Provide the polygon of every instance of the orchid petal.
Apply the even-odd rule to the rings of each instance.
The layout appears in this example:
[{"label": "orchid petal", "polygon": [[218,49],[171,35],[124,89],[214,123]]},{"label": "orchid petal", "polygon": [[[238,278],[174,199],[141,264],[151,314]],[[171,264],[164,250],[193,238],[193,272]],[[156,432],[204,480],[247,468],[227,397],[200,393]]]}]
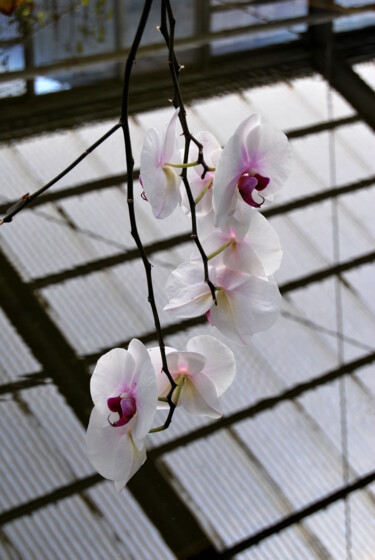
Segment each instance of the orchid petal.
[{"label": "orchid petal", "polygon": [[[197,218],[202,218],[200,217],[205,216],[213,211],[212,204],[212,187],[210,187],[196,206],[195,210]],[[194,200],[199,196],[208,183],[208,182],[212,180],[212,173],[207,173],[204,179],[199,176],[193,176],[193,178],[189,180],[190,187]],[[181,204],[185,213],[190,213],[190,206],[188,197],[184,185],[181,185]]]},{"label": "orchid petal", "polygon": [[221,415],[220,404],[217,398],[215,388],[212,382],[207,378],[202,375],[192,378],[186,377],[180,396],[179,403],[185,410],[191,414],[202,416],[208,416],[214,418],[219,418]]},{"label": "orchid petal", "polygon": [[244,281],[240,277],[232,286],[232,290],[220,290],[217,294],[217,299],[218,305],[211,308],[210,313],[211,323],[215,326],[225,335],[231,340],[247,345],[253,333],[268,329],[276,320],[279,314],[281,302],[281,297],[276,284],[273,280],[268,280],[248,275],[248,278]]},{"label": "orchid petal", "polygon": [[291,151],[287,137],[282,131],[275,129],[266,123],[251,130],[246,139],[246,146],[248,162],[249,167],[253,169],[262,176],[270,178],[270,182],[265,189],[261,191],[262,195],[266,198],[271,194],[278,192],[284,184],[290,173],[291,167]]},{"label": "orchid petal", "polygon": [[117,492],[120,492],[124,487],[128,481],[139,469],[143,465],[146,460],[146,446],[143,444],[142,448],[139,451],[133,443],[133,451],[134,453],[132,467],[128,479],[124,479],[120,481],[115,480],[114,482]]},{"label": "orchid petal", "polygon": [[[157,388],[157,393],[159,397],[164,397],[170,388],[170,383],[166,374],[163,369],[162,360],[159,346],[147,350],[150,356],[151,362],[153,366],[156,378]],[[176,352],[177,350],[173,348],[169,347],[165,347],[165,351],[166,355],[172,352]],[[173,378],[173,373],[170,371],[171,374]],[[168,367],[169,370],[169,364]]]},{"label": "orchid petal", "polygon": [[[145,138],[141,154],[140,163],[140,174],[145,194],[150,204],[155,217],[162,219],[171,214],[180,201],[179,185],[181,180],[173,168],[163,165],[169,161],[163,158],[164,145],[162,148],[159,136],[156,130],[152,128],[146,131]],[[167,139],[169,143],[171,132],[168,126],[167,133]],[[179,151],[175,150],[176,158],[180,161]],[[173,131],[173,124],[171,129]]]},{"label": "orchid petal", "polygon": [[213,206],[215,214],[215,225],[218,226],[223,224],[225,220],[233,211],[233,201],[239,197],[236,187],[239,179],[244,169],[244,165],[247,155],[244,146],[244,141],[247,134],[252,130],[259,125],[260,119],[259,115],[254,114],[241,123],[233,135],[231,136],[223,150],[218,161],[213,184]]},{"label": "orchid petal", "polygon": [[167,282],[166,291],[170,298],[169,302],[164,308],[165,311],[172,311],[179,317],[194,317],[206,313],[213,303],[210,290],[203,278],[203,271],[201,263],[183,263],[172,272]]},{"label": "orchid petal", "polygon": [[206,361],[205,357],[199,353],[191,352],[174,352],[167,355],[168,368],[175,374],[179,374],[183,375],[194,376],[201,372],[205,365]]},{"label": "orchid petal", "polygon": [[90,417],[87,433],[87,448],[89,459],[97,471],[105,478],[120,481],[128,481],[131,475],[134,456],[134,450],[130,435],[126,426],[122,427],[114,427],[110,425],[106,416],[96,407],[94,407]]},{"label": "orchid petal", "polygon": [[266,276],[265,269],[262,261],[252,246],[248,245],[245,241],[241,243],[235,244],[228,247],[226,251],[223,254],[223,258],[222,262],[230,269],[249,273],[256,276]]},{"label": "orchid petal", "polygon": [[181,156],[179,151],[177,148],[176,125],[178,121],[179,110],[181,109],[177,108],[174,113],[171,119],[164,132],[164,135],[162,149],[162,161],[168,163],[172,162],[175,163],[179,163],[181,160]]},{"label": "orchid petal", "polygon": [[156,412],[157,404],[157,390],[156,377],[151,362],[149,354],[143,344],[138,339],[133,339],[129,345],[129,351],[133,356],[137,365],[137,373],[134,379],[134,393],[136,398],[137,410],[134,426],[132,432],[134,439],[141,440],[146,436],[152,424]]},{"label": "orchid petal", "polygon": [[187,344],[187,351],[194,352],[202,354],[206,359],[206,363],[202,371],[202,375],[205,375],[215,386],[217,397],[221,396],[228,388],[232,384],[236,370],[236,364],[233,352],[221,342],[209,335],[202,335],[191,338]]},{"label": "orchid petal", "polygon": [[279,238],[276,232],[263,215],[256,211],[249,212],[251,218],[250,225],[247,237],[249,243],[260,259],[263,265],[266,276],[272,275],[280,266],[282,258],[282,250]]},{"label": "orchid petal", "polygon": [[90,387],[92,399],[95,405],[104,413],[108,411],[107,403],[107,399],[113,396],[117,396],[121,393],[125,392],[130,386],[133,380],[135,369],[135,363],[131,354],[124,349],[119,348],[115,348],[103,355],[98,361],[91,378]]}]

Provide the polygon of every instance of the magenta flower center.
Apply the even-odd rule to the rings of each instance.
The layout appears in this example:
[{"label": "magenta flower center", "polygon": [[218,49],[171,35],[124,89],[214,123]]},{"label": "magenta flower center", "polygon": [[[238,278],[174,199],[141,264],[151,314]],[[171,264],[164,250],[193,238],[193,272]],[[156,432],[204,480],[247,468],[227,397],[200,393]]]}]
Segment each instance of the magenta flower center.
[{"label": "magenta flower center", "polygon": [[265,189],[269,183],[270,179],[261,175],[258,173],[254,173],[244,172],[241,176],[238,182],[238,188],[241,196],[245,202],[253,207],[260,208],[264,201],[264,199],[261,195],[262,200],[263,201],[259,203],[254,200],[253,195],[253,191],[255,190],[259,192]]},{"label": "magenta flower center", "polygon": [[107,405],[110,411],[119,415],[119,419],[114,422],[112,422],[108,419],[111,425],[115,427],[123,426],[127,424],[135,414],[137,409],[136,404],[135,398],[127,393],[124,393],[119,396],[108,398]]}]

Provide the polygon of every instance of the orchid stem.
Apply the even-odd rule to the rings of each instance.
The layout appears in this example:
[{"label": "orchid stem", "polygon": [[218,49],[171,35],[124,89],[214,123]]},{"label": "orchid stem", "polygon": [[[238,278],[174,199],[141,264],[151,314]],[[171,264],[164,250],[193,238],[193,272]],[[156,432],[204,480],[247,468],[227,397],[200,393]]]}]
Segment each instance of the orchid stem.
[{"label": "orchid stem", "polygon": [[197,205],[206,193],[211,186],[212,184],[212,180],[211,178],[194,201],[195,203],[195,205]]},{"label": "orchid stem", "polygon": [[207,256],[207,259],[210,260],[222,252],[229,246],[232,244],[232,239],[228,240],[221,246],[218,249]]},{"label": "orchid stem", "polygon": [[165,163],[164,165],[176,168],[180,168],[182,169],[192,167],[199,165],[199,162],[197,161],[193,162],[185,163]]},{"label": "orchid stem", "polygon": [[176,392],[174,402],[176,406],[177,406],[180,395],[185,379],[185,377],[184,376],[180,376],[179,380],[178,380],[176,389],[175,390]]},{"label": "orchid stem", "polygon": [[[177,406],[177,405],[183,385],[184,385],[185,377],[181,375],[178,381],[177,386],[175,389],[176,395],[175,393],[174,405]],[[156,433],[164,430],[168,428],[167,427],[164,423],[163,425],[153,428],[149,430],[149,433]],[[162,397],[158,397],[158,400],[162,402],[168,402],[167,398]]]}]

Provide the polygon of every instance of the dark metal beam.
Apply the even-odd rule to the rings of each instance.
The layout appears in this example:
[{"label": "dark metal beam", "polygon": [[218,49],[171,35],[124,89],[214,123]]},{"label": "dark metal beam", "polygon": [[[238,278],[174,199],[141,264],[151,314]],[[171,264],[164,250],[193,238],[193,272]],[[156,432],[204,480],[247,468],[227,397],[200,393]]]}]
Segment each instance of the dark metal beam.
[{"label": "dark metal beam", "polygon": [[15,328],[45,371],[49,371],[52,378],[81,422],[85,424],[89,415],[91,407],[89,395],[89,370],[77,356],[52,320],[31,288],[24,283],[6,256],[0,250],[0,305]]},{"label": "dark metal beam", "polygon": [[324,280],[332,276],[339,275],[347,271],[370,263],[375,260],[375,251],[371,251],[359,257],[342,262],[319,270],[315,272],[285,283],[280,286],[280,293],[285,294],[298,289],[303,288],[314,283]]},{"label": "dark metal beam", "polygon": [[316,501],[273,524],[265,528],[223,552],[220,557],[221,560],[226,560],[248,549],[273,535],[277,534],[291,526],[322,510],[339,501],[344,499],[359,490],[364,489],[375,481],[375,470],[368,474],[358,478],[350,484],[346,485]]},{"label": "dark metal beam", "polygon": [[[41,277],[30,282],[29,285],[32,289],[41,289],[51,285],[63,282],[75,278],[84,276],[98,271],[112,267],[134,260],[139,259],[139,252],[136,247],[112,256],[106,257],[79,265],[71,269],[67,269],[61,272]],[[150,244],[145,248],[147,255],[173,248],[179,245],[187,242],[191,242],[191,233],[187,232],[186,233]]]},{"label": "dark metal beam", "polygon": [[295,199],[285,203],[276,205],[267,209],[262,212],[265,217],[269,218],[278,215],[284,214],[307,206],[325,201],[325,200],[356,192],[362,190],[366,189],[375,185],[375,176],[372,176],[367,179],[329,189],[325,189],[314,194]]},{"label": "dark metal beam", "polygon": [[332,63],[328,77],[330,83],[335,90],[340,93],[357,112],[368,125],[375,131],[375,93],[360,77],[343,58],[336,54],[333,54]]},{"label": "dark metal beam", "polygon": [[52,382],[47,377],[44,372],[38,372],[40,373],[29,374],[15,381],[6,383],[0,385],[0,395],[19,392],[27,389],[32,388],[43,385],[49,384]]}]

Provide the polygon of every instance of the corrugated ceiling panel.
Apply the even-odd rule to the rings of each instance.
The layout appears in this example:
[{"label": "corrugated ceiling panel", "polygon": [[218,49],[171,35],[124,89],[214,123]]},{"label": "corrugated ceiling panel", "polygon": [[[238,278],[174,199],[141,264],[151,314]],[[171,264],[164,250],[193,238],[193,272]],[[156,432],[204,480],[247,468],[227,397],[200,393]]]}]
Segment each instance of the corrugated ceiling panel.
[{"label": "corrugated ceiling panel", "polygon": [[[126,166],[124,142],[122,130],[118,129],[111,137],[95,150],[95,158],[101,166],[101,174],[105,176],[126,173]],[[81,145],[87,147],[95,142],[116,124],[116,119],[108,120],[101,123],[96,123],[85,126],[74,132],[77,136]],[[129,125],[131,136],[133,153],[136,167],[139,167],[139,157],[140,151],[143,141],[143,131],[139,126],[135,118],[130,118]]]},{"label": "corrugated ceiling panel", "polygon": [[[373,499],[370,499],[366,491],[359,491],[352,494],[350,501],[353,546],[352,547],[352,556],[357,560],[372,560],[375,547],[375,508]],[[341,501],[308,518],[305,522],[306,525],[318,534],[324,544],[330,552],[334,559],[346,558],[345,539],[345,530],[344,503]]]},{"label": "corrugated ceiling panel", "polygon": [[241,440],[245,448],[249,448],[250,452],[279,489],[280,493],[285,497],[293,509],[299,509],[341,486],[342,478],[340,469],[339,454],[332,449],[331,442],[319,432],[311,419],[293,403],[283,403],[272,410],[259,415],[255,418],[237,424],[234,429]]},{"label": "corrugated ceiling panel", "polygon": [[[28,396],[27,392],[18,396],[14,400],[0,401],[1,442],[2,458],[1,468],[2,474],[0,479],[2,502],[1,510],[5,511],[51,491],[75,479],[74,474],[69,466],[64,462],[62,453],[52,452],[51,441],[49,437],[45,438],[43,426],[30,412],[28,404]],[[43,387],[39,389],[41,398],[44,391],[52,388]],[[56,443],[58,439],[58,432],[56,432]]]},{"label": "corrugated ceiling panel", "polygon": [[[349,462],[353,470],[351,477],[365,474],[373,469],[375,464],[375,443],[373,435],[375,431],[375,400],[373,396],[365,391],[356,381],[356,377],[346,379],[347,424],[348,434]],[[310,392],[302,397],[300,401],[320,428],[329,438],[332,445],[341,453],[341,434],[339,388],[337,382],[321,388],[317,391]]]},{"label": "corrugated ceiling panel", "polygon": [[222,431],[217,434],[165,455],[162,462],[168,467],[171,482],[182,492],[186,503],[198,519],[217,548],[221,549],[230,546],[276,520],[289,512],[284,502],[274,490],[269,487],[261,472],[227,431]]},{"label": "corrugated ceiling panel", "polygon": [[245,552],[238,555],[234,556],[235,560],[274,560],[278,559],[297,560],[322,560],[323,557],[326,560],[332,560],[327,556],[322,557],[317,550],[314,551],[308,544],[306,538],[306,531],[303,524],[297,524],[278,534],[272,536]]},{"label": "corrugated ceiling panel", "polygon": [[[17,153],[17,157],[22,158],[22,163],[38,177],[40,182],[40,186],[49,181],[83,153],[90,146],[82,144],[74,131],[60,131],[55,133],[42,135],[38,137],[20,141],[14,144],[14,148]],[[100,161],[95,158],[95,154],[91,154],[57,184],[56,188],[60,189],[64,187],[73,185],[85,181],[94,180],[106,174],[106,170],[101,166]]]},{"label": "corrugated ceiling panel", "polygon": [[[95,486],[86,493],[110,525],[111,530],[115,533],[123,556],[126,550],[136,560],[141,558],[146,560],[156,558],[166,560],[171,560],[175,557],[167,547],[158,532],[146,517],[138,503],[126,489],[119,494],[115,489],[111,482],[107,482]],[[170,526],[173,532],[173,519]]]},{"label": "corrugated ceiling panel", "polygon": [[[330,200],[289,213],[288,217],[295,226],[298,237],[303,236],[322,256],[326,264],[333,264],[333,257],[334,253],[333,248],[332,221],[332,204]],[[340,203],[338,209],[339,229],[340,261],[350,260],[373,250],[374,245],[357,225],[355,219],[347,212],[343,211]],[[350,206],[350,199],[356,195],[347,195],[340,198],[346,201],[347,205]]]},{"label": "corrugated ceiling panel", "polygon": [[[245,97],[250,101],[252,112],[256,111],[264,115],[264,119],[274,126],[287,130],[313,125],[328,119],[327,108],[327,84],[319,75],[294,80],[290,83],[282,83],[270,86],[254,88],[244,92]],[[340,95],[333,92],[333,105],[336,118],[347,116],[353,114],[353,110]]]},{"label": "corrugated ceiling panel", "polygon": [[[309,319],[318,324],[336,331],[336,318],[335,309],[332,303],[335,299],[335,290],[334,279],[327,279],[327,280],[314,284],[306,289],[297,290],[290,295],[291,299],[299,310],[309,309]],[[373,348],[374,344],[375,328],[375,317],[369,309],[351,290],[342,285],[343,325],[343,333],[348,336],[361,343]],[[347,343],[344,350],[345,360],[352,360],[364,355],[365,351]],[[333,337],[329,337],[326,342],[334,349],[336,350],[337,344]]]},{"label": "corrugated ceiling panel", "polygon": [[[80,353],[90,353],[102,347],[115,344],[153,330],[154,326],[151,309],[147,300],[147,287],[142,262],[140,260],[113,268],[109,271],[95,273],[83,278],[74,279],[65,283],[42,290],[42,294],[50,306],[50,311],[52,316],[73,346]],[[161,319],[164,325],[179,321],[161,310],[166,302],[166,295],[162,292],[171,269],[156,265],[153,269],[154,286],[158,307],[161,311]],[[157,262],[157,258],[163,259],[163,253],[159,253],[150,261]],[[173,254],[168,253],[167,260],[173,258]]]}]

